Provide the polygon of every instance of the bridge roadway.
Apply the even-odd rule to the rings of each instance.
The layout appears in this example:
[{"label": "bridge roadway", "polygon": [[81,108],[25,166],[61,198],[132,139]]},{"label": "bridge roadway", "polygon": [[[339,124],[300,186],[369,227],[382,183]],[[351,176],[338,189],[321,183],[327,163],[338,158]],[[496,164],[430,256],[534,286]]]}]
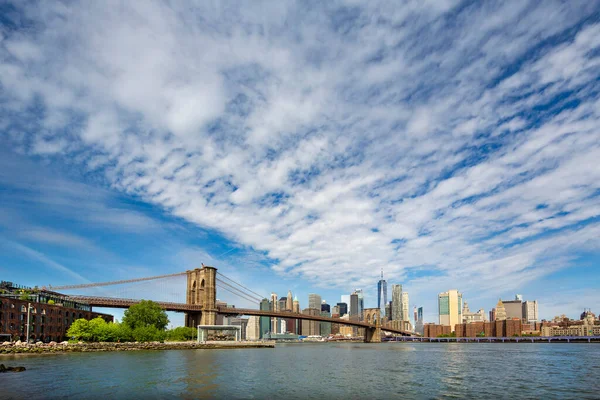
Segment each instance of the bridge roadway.
[{"label": "bridge roadway", "polygon": [[[68,299],[88,304],[93,307],[118,308],[127,308],[140,302],[140,300],[132,299],[118,298],[91,296],[68,295]],[[202,311],[202,306],[200,305],[187,304],[183,303],[154,301],[162,308],[167,311],[183,312]]]},{"label": "bridge roadway", "polygon": [[[249,309],[222,307],[218,307],[218,312],[222,314],[231,315],[266,316],[287,319],[295,319],[334,323],[366,328],[373,328],[376,326],[365,322],[348,320],[344,319],[294,313],[290,311],[272,311]],[[140,302],[140,300],[132,299],[91,296],[90,296],[70,295],[67,297],[72,300],[88,304],[93,307],[116,308],[127,308]],[[165,311],[186,312],[202,311],[203,306],[181,303],[156,301]],[[380,326],[383,331],[399,334],[405,336],[412,336],[414,335],[410,332]]]},{"label": "bridge roadway", "polygon": [[[236,308],[218,307],[218,312],[222,314],[231,315],[265,316],[287,319],[295,319],[334,323],[347,325],[366,328],[375,328],[376,326],[367,322],[355,321],[344,319],[311,315],[305,314],[300,314],[289,311],[273,311],[249,309]],[[405,331],[381,326],[381,330],[384,331],[399,334],[403,336],[413,336],[412,332]]]}]

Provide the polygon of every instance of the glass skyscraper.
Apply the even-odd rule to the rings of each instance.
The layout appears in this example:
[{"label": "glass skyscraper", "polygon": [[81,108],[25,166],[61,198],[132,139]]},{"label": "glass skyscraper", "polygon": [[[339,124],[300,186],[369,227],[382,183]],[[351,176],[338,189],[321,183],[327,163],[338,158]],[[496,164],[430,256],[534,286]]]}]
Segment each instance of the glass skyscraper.
[{"label": "glass skyscraper", "polygon": [[383,278],[383,271],[381,271],[381,278],[378,282],[377,286],[378,296],[377,295],[378,300],[377,305],[378,303],[378,307],[381,311],[381,316],[385,315],[385,306],[387,303],[387,283]]}]

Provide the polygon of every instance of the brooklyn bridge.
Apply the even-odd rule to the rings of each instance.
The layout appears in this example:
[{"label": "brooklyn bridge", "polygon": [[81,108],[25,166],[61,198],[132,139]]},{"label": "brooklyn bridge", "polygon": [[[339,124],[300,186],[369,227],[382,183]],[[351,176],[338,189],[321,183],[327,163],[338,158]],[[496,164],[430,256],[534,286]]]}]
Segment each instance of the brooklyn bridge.
[{"label": "brooklyn bridge", "polygon": [[[56,291],[69,291],[118,285],[135,284],[142,282],[157,281],[165,280],[176,277],[186,277],[185,302],[154,300],[152,295],[143,294],[144,299],[156,301],[165,311],[185,312],[185,325],[191,327],[199,325],[216,325],[218,314],[230,316],[262,316],[285,319],[292,319],[334,323],[364,328],[365,334],[364,338],[365,342],[380,342],[382,331],[404,336],[413,336],[411,332],[397,329],[386,325],[382,325],[379,308],[367,308],[363,310],[363,320],[335,318],[317,315],[310,315],[288,311],[266,310],[233,307],[220,305],[217,300],[217,287],[248,301],[254,302],[261,297],[257,293],[221,274],[214,267],[202,265],[202,268],[171,274],[116,281],[59,286],[51,286],[43,290]],[[121,297],[72,294],[65,294],[69,299],[88,304],[93,307],[116,308],[127,308],[140,302],[142,298],[127,298]]]}]

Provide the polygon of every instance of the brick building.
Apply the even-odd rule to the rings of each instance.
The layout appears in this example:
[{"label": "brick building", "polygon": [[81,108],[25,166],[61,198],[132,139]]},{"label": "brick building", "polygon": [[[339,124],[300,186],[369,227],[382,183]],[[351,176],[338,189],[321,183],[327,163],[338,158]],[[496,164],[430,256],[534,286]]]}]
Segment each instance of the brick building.
[{"label": "brick building", "polygon": [[28,304],[30,308],[29,312],[30,320],[30,340],[40,340],[46,342],[53,341],[61,341],[65,339],[67,330],[75,320],[82,318],[90,320],[99,316],[108,322],[113,321],[113,316],[107,314],[92,312],[90,305],[70,301],[60,294],[52,292],[37,291],[31,295],[17,294],[17,289],[8,282],[2,282],[2,294],[0,294],[0,334],[10,334],[13,339],[25,340],[27,333],[27,324]]},{"label": "brick building", "polygon": [[429,323],[431,324],[424,324],[423,329],[424,327],[424,331],[423,336],[426,337],[432,337],[434,338],[443,335],[450,335],[451,333],[451,327],[447,325],[441,325],[435,324]]},{"label": "brick building", "polygon": [[471,338],[480,336],[491,337],[510,337],[516,335],[521,335],[522,331],[522,323],[520,319],[510,319],[506,320],[500,320],[489,322],[475,322],[467,324],[456,324],[455,329],[456,337],[471,337]]}]

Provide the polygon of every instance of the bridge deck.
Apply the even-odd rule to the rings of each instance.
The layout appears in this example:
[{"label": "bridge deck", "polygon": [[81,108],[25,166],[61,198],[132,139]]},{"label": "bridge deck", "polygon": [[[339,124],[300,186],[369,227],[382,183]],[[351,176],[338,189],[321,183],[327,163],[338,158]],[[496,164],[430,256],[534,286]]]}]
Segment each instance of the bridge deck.
[{"label": "bridge deck", "polygon": [[[295,313],[288,311],[270,311],[249,309],[222,307],[218,307],[218,312],[222,314],[235,315],[264,316],[287,319],[295,319],[334,323],[366,328],[374,328],[377,326],[361,321],[357,321],[335,318]],[[88,304],[94,307],[119,308],[128,308],[140,302],[142,300],[91,296],[70,295],[68,297],[72,300]],[[165,311],[186,312],[193,312],[202,311],[202,306],[182,303],[166,302],[156,301]],[[389,328],[381,326],[383,331],[399,334],[405,336],[413,336],[411,332]]]}]

